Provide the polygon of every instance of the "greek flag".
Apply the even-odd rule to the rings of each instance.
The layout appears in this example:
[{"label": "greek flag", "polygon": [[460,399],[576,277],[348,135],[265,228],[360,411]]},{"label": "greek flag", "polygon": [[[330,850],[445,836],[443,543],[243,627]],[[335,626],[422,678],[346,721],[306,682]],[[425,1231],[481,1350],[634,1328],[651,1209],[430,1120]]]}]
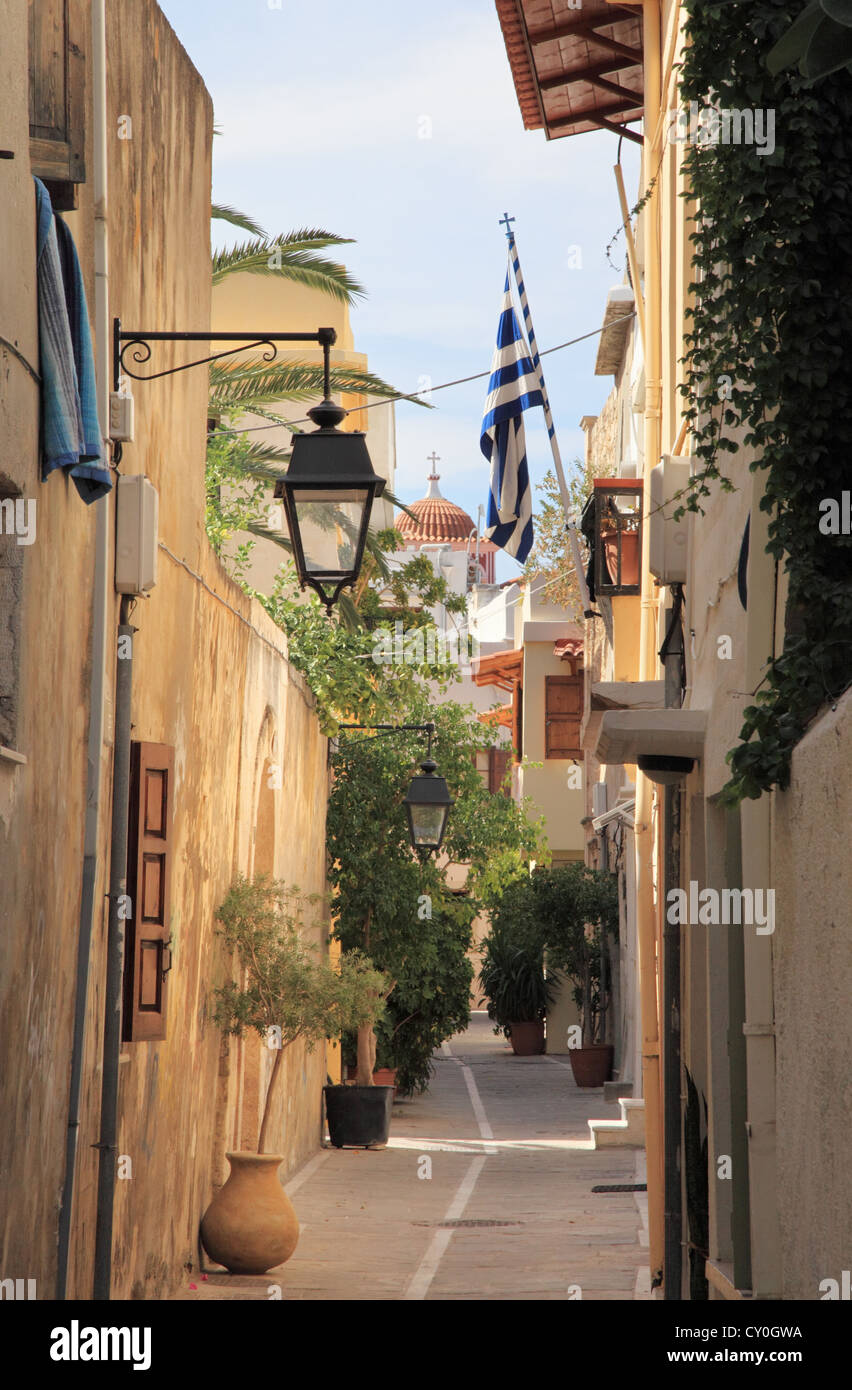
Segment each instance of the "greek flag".
[{"label": "greek flag", "polygon": [[523,413],[529,406],[544,406],[540,384],[513,306],[508,272],[480,438],[480,450],[492,464],[485,536],[521,563],[525,562],[533,543],[532,507],[525,444]]}]

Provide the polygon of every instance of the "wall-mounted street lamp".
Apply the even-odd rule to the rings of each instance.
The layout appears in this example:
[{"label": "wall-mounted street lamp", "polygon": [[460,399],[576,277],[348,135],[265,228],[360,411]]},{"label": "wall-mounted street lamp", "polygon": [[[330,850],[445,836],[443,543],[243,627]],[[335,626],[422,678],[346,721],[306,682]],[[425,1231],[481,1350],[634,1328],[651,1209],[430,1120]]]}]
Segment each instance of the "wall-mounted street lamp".
[{"label": "wall-mounted street lamp", "polygon": [[432,740],[436,725],[431,723],[420,725],[341,725],[340,729],[368,729],[388,732],[407,731],[428,732],[427,758],[420,764],[421,771],[413,777],[404,800],[412,848],[423,858],[441,848],[451,807],[455,804],[451,796],[445,779],[437,774],[437,766],[431,756]]},{"label": "wall-mounted street lamp", "polygon": [[[355,583],[360,571],[373,502],[385,489],[385,480],[374,472],[363,432],[338,429],[346,413],[330,399],[330,349],[337,339],[334,328],[321,328],[314,333],[154,332],[123,330],[117,317],[114,321],[113,365],[114,389],[117,393],[122,372],[135,380],[153,380],[253,348],[267,348],[262,357],[267,363],[276,359],[278,342],[319,342],[323,348],[324,400],[307,413],[318,429],[295,435],[288,472],[276,482],[275,497],[283,499],[300,587],[315,589],[329,613],[343,588]],[[239,342],[240,346],[174,368],[143,375],[128,367],[127,354],[138,365],[151,359],[151,342]]]}]

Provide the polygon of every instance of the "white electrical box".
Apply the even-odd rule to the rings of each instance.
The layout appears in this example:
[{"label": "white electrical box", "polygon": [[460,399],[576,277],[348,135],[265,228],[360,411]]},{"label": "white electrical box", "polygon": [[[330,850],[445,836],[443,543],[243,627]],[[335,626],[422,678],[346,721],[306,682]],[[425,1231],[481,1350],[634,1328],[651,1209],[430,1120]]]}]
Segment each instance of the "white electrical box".
[{"label": "white electrical box", "polygon": [[115,588],[121,594],[143,594],[155,586],[157,572],[158,520],[158,493],[145,475],[126,475],[119,477],[117,488],[117,515],[115,569]]},{"label": "white electrical box", "polygon": [[662,584],[685,583],[687,578],[689,512],[685,513],[678,522],[673,519],[674,511],[685,505],[684,490],[688,488],[694,461],[687,457],[663,455],[662,462],[652,470],[650,488],[651,511],[647,521],[649,532],[649,567],[652,574]]},{"label": "white electrical box", "polygon": [[112,440],[118,442],[132,442],[134,438],[134,401],[132,395],[121,392],[112,392],[110,396],[110,426],[109,433]]}]

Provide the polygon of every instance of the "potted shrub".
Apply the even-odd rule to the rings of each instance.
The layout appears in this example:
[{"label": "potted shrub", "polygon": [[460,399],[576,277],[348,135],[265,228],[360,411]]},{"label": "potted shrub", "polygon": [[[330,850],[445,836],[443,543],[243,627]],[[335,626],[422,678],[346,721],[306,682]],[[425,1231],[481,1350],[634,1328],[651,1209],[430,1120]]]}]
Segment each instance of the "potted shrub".
[{"label": "potted shrub", "polygon": [[610,991],[607,946],[607,937],[618,934],[618,901],[615,875],[591,869],[578,862],[535,871],[529,883],[535,909],[527,918],[527,938],[545,949],[548,964],[564,973],[573,984],[575,1001],[580,1012],[583,1045],[568,1050],[576,1084],[585,1087],[601,1086],[610,1077],[614,1050],[605,1040]]},{"label": "potted shrub", "polygon": [[518,940],[511,922],[513,908],[520,908],[522,897],[530,897],[524,879],[506,889],[501,907],[495,913],[490,932],[482,947],[483,964],[478,979],[487,1000],[488,1017],[496,1024],[495,1032],[502,1032],[509,1038],[514,1054],[522,1056],[539,1055],[545,1051],[544,1022],[548,1007],[552,1001],[553,984],[545,977],[542,947]]},{"label": "potted shrub", "polygon": [[386,981],[366,958],[354,952],[342,957],[337,968],[318,958],[316,951],[301,940],[300,929],[305,901],[297,891],[262,875],[251,882],[239,875],[216,914],[225,944],[236,953],[244,984],[232,980],[214,991],[213,1021],[227,1034],[241,1036],[247,1029],[255,1031],[274,1052],[256,1151],[227,1153],[231,1174],[206,1211],[201,1224],[201,1240],[210,1257],[234,1273],[259,1274],[288,1260],[297,1246],[299,1230],[297,1217],[277,1175],[284,1155],[266,1152],[274,1099],[285,1050],[301,1037],[309,1048],[360,1023],[364,1017],[380,1018]]},{"label": "potted shrub", "polygon": [[[620,583],[625,586],[635,586],[639,581],[640,558],[639,547],[639,514],[629,511],[623,511],[612,503],[602,520],[600,532],[606,566],[613,584]],[[619,540],[621,556],[621,574],[619,582],[618,573]]]}]

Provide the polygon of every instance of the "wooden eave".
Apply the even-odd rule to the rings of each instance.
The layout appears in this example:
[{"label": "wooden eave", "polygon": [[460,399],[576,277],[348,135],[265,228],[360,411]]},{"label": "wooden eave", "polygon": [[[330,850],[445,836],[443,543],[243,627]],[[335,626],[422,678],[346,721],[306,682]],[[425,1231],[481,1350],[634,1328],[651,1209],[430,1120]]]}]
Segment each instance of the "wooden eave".
[{"label": "wooden eave", "polygon": [[479,686],[494,686],[512,693],[517,684],[522,681],[523,671],[523,649],[513,649],[478,658],[473,664],[472,679]]},{"label": "wooden eave", "polygon": [[605,128],[641,145],[643,136],[629,126],[643,118],[642,5],[612,4],[605,0],[584,0],[580,9],[569,4],[568,0],[495,0],[524,126],[528,129],[543,129],[548,140]]}]

